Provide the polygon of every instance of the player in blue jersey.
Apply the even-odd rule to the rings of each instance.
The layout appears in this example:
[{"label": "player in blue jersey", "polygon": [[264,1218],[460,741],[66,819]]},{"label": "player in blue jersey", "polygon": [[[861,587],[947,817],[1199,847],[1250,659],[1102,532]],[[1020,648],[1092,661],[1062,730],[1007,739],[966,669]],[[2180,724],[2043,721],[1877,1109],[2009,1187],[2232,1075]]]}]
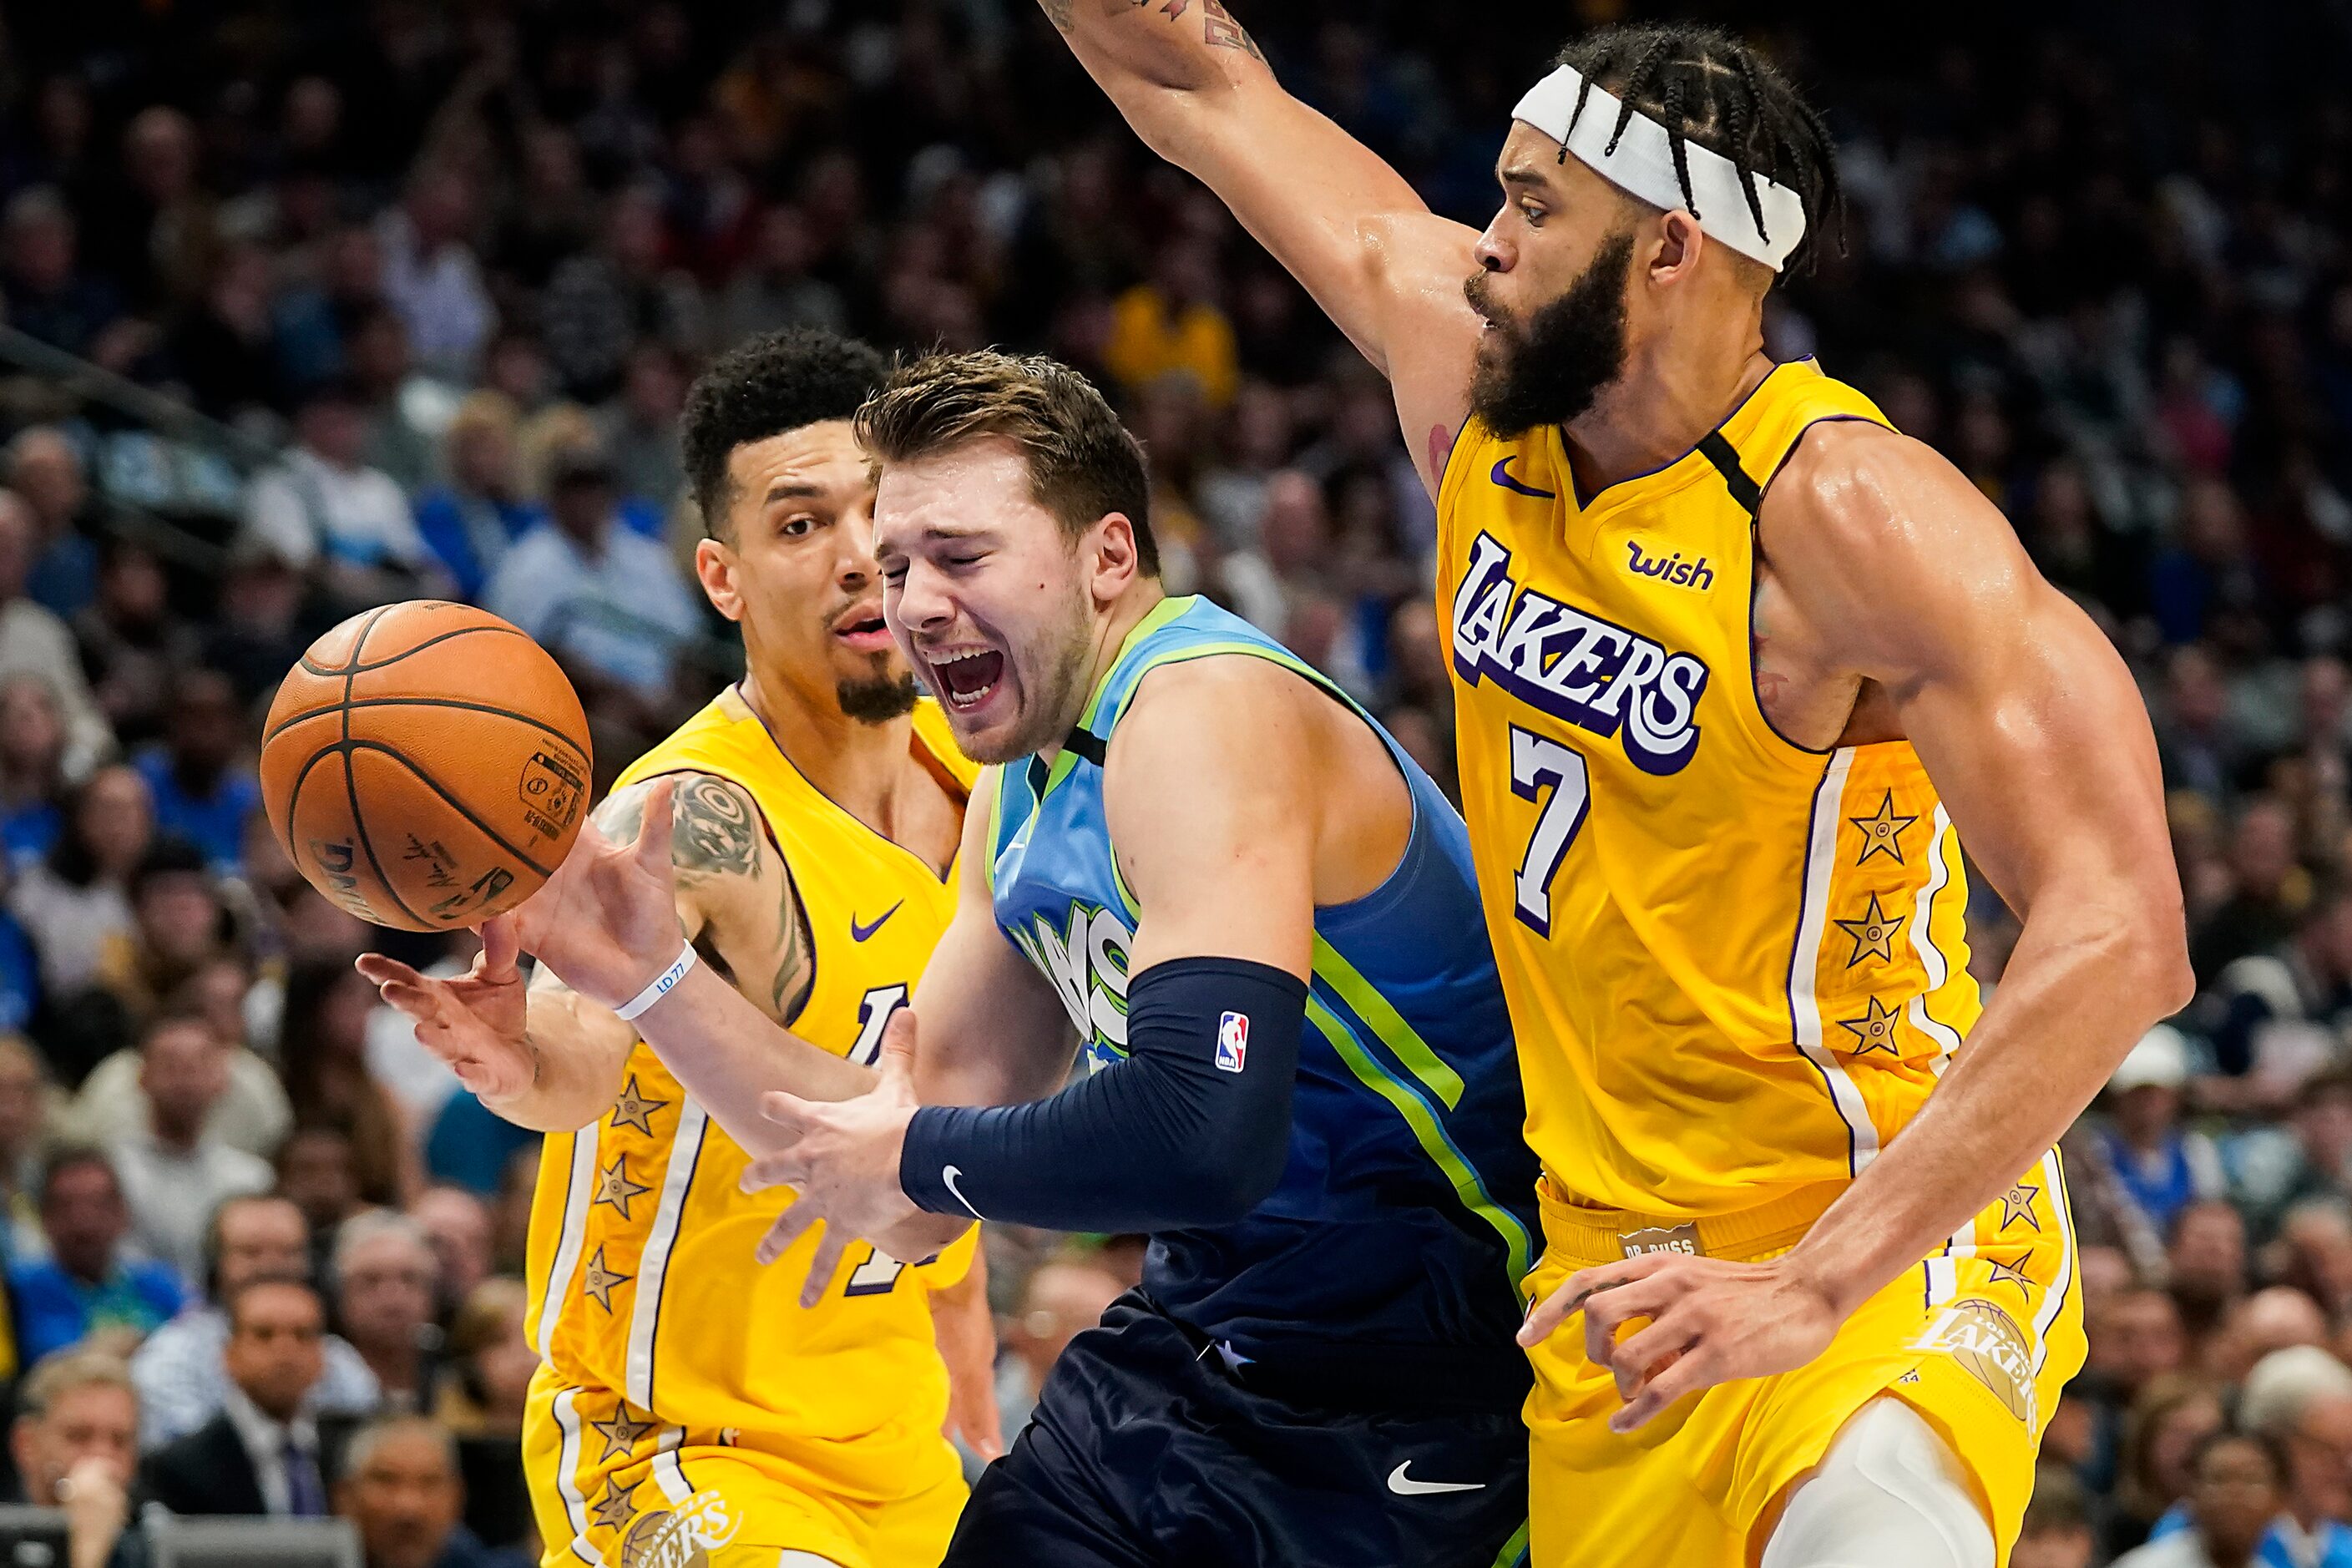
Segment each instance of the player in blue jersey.
[{"label": "player in blue jersey", "polygon": [[[1479,911],[1465,826],[1431,781],[1359,706],[1272,640],[1210,603],[1161,591],[1141,452],[1091,384],[1054,362],[981,353],[914,364],[860,413],[859,437],[880,466],[876,535],[891,626],[971,756],[992,763],[967,813],[959,909],[908,1011],[890,1021],[876,1090],[831,1104],[769,1095],[785,1145],[745,1177],[800,1190],[761,1257],[824,1219],[817,1280],[854,1236],[914,1259],[955,1238],[974,1216],[1071,1230],[1150,1232],[1144,1281],[1055,1364],[1028,1431],[979,1482],[946,1561],[956,1568],[1080,1568],[1246,1563],[1493,1568],[1524,1551],[1527,1363],[1513,1342],[1531,1247],[1534,1173],[1506,1011]],[[777,1041],[779,1027],[726,987],[677,975],[665,855],[590,838],[526,915],[524,940],[577,989],[623,1009],[680,1079]],[[667,844],[660,796],[646,811],[646,841]],[[1073,1025],[1092,1072],[1068,1086]]]}]

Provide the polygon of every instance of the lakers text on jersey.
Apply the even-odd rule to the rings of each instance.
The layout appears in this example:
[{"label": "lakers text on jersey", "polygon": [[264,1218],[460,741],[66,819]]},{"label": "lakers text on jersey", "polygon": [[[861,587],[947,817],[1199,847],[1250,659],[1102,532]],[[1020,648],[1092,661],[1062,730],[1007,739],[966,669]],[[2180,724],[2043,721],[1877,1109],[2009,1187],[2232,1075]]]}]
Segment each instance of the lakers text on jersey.
[{"label": "lakers text on jersey", "polygon": [[[530,1226],[529,1329],[543,1359],[525,1426],[526,1463],[549,1564],[635,1563],[663,1550],[680,1562],[728,1563],[727,1551],[807,1550],[850,1568],[937,1561],[965,1497],[956,1456],[941,1434],[949,1396],[927,1299],[970,1266],[971,1239],[933,1263],[910,1269],[863,1245],[853,1247],[821,1304],[804,1310],[797,1300],[814,1236],[767,1269],[752,1261],[755,1247],[792,1194],[739,1191],[747,1157],[640,1041],[630,1058],[621,1097],[596,1123],[546,1139]],[[787,866],[814,949],[814,978],[791,1028],[809,1043],[866,1063],[877,1058],[886,1020],[908,996],[955,905],[953,881],[833,805],[791,765],[751,710],[731,689],[622,775],[620,785],[688,770],[727,779],[748,792]],[[916,742],[944,779],[967,794],[977,771],[958,753],[935,707],[916,710]]]}]

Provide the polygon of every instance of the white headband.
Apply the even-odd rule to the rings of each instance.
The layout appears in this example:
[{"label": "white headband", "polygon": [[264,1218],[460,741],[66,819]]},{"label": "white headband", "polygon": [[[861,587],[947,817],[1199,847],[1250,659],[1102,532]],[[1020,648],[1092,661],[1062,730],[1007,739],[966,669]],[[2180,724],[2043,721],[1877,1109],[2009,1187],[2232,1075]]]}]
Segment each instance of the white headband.
[{"label": "white headband", "polygon": [[1760,226],[1750,209],[1739,169],[1728,158],[1685,139],[1684,146],[1691,195],[1685,196],[1664,126],[1636,110],[1619,138],[1614,132],[1622,109],[1618,99],[1596,84],[1586,94],[1581,115],[1576,114],[1582,77],[1572,68],[1561,67],[1535,85],[1517,105],[1513,116],[1563,144],[1566,151],[1626,193],[1664,210],[1687,210],[1710,238],[1779,272],[1804,235],[1806,223],[1801,199],[1795,192],[1759,174],[1752,175],[1764,222]]}]

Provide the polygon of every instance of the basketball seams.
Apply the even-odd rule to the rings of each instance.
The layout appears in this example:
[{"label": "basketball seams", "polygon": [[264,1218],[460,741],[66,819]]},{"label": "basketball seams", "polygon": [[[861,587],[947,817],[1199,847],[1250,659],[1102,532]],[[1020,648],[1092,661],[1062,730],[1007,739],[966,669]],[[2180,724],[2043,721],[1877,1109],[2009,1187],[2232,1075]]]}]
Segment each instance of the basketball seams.
[{"label": "basketball seams", "polygon": [[265,733],[262,739],[264,745],[284,731],[299,724],[341,711],[347,720],[351,710],[414,707],[451,709],[502,718],[536,729],[585,755],[586,748],[575,738],[545,721],[515,710],[456,699],[404,696],[353,699],[326,704],[288,717]]},{"label": "basketball seams", "polygon": [[352,648],[352,662],[344,670],[345,690],[341,709],[342,757],[348,804],[353,830],[376,880],[404,916],[413,922],[429,928],[394,887],[374,849],[358,799],[355,773],[351,763],[354,749],[351,732],[352,693],[362,664],[365,641],[391,606],[381,607],[362,627]]},{"label": "basketball seams", "polygon": [[[313,662],[306,653],[299,663],[307,673],[328,678],[349,678],[386,668],[415,654],[466,635],[489,633],[524,637],[519,628],[501,623],[471,625],[452,629],[425,639],[409,648],[373,664],[354,663],[340,668],[322,667]],[[372,619],[355,643],[353,659],[358,660],[357,649],[374,625]]]},{"label": "basketball seams", "polygon": [[392,758],[431,791],[443,803],[481,834],[543,879],[552,873],[510,842],[508,837],[475,814],[466,803],[454,795],[403,750],[389,742],[374,740],[356,740],[340,748],[348,755],[363,752],[377,752]]}]

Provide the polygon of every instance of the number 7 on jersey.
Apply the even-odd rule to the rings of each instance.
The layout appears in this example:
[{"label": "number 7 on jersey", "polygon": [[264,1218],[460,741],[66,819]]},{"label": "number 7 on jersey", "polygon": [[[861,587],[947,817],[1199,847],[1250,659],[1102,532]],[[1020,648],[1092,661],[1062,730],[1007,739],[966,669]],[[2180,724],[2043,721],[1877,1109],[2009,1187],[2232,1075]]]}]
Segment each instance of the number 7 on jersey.
[{"label": "number 7 on jersey", "polygon": [[1521,798],[1541,804],[1515,880],[1517,919],[1547,939],[1551,927],[1551,885],[1561,862],[1586,819],[1590,805],[1589,774],[1586,761],[1570,746],[1513,726],[1510,731],[1512,790]]}]

